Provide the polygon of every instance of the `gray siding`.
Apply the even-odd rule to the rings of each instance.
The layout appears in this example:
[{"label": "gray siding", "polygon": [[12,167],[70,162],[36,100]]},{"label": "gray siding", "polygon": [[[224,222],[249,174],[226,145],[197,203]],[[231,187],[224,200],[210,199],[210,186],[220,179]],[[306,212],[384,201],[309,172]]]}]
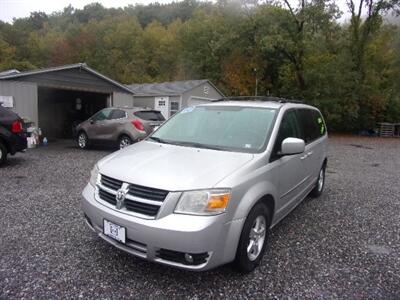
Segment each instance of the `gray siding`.
[{"label": "gray siding", "polygon": [[133,103],[135,107],[145,107],[154,108],[155,104],[155,96],[134,96],[134,98]]},{"label": "gray siding", "polygon": [[68,89],[97,92],[105,93],[120,92],[124,93],[128,92],[124,90],[103,79],[102,79],[87,71],[83,69],[68,69],[66,70],[55,71],[49,72],[36,74],[25,76],[23,76],[13,79],[22,82],[35,82],[39,86],[52,87],[57,88]]},{"label": "gray siding", "polygon": [[120,93],[114,92],[113,95],[113,106],[118,107],[133,107],[133,95],[124,93]]},{"label": "gray siding", "polygon": [[28,118],[32,121],[38,124],[38,95],[37,88],[36,84],[32,83],[24,83],[12,81],[0,81],[0,95],[5,96],[14,96],[14,108],[11,109],[22,117]]},{"label": "gray siding", "polygon": [[169,100],[172,101],[180,101],[180,96],[172,96],[164,95],[166,96],[161,95],[159,96],[134,96],[134,106],[139,107],[145,107],[154,108],[155,104],[155,98],[160,97],[169,97]]},{"label": "gray siding", "polygon": [[[188,100],[192,97],[196,97],[200,98],[211,99],[213,100],[218,99],[224,96],[225,95],[220,94],[214,87],[207,82],[205,83],[200,85],[200,86],[193,88],[193,89],[186,92],[182,95],[182,107],[186,107],[188,104]],[[204,87],[207,86],[208,88],[208,94],[204,92]]]}]

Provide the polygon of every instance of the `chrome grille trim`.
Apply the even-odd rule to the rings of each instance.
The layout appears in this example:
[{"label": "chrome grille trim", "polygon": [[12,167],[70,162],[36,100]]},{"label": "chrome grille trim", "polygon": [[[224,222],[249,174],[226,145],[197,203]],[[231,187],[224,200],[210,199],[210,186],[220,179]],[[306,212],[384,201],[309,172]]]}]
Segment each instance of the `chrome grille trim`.
[{"label": "chrome grille trim", "polygon": [[[159,212],[164,200],[170,192],[162,190],[128,183],[101,174],[97,182],[96,187],[95,198],[104,205],[121,212],[145,219],[155,219]],[[125,190],[126,192],[122,207],[121,206],[117,207],[117,200],[114,202],[111,196],[117,198],[118,190]],[[137,194],[143,195],[143,197],[139,197],[130,192],[133,190]],[[153,199],[145,199],[145,195]]]}]

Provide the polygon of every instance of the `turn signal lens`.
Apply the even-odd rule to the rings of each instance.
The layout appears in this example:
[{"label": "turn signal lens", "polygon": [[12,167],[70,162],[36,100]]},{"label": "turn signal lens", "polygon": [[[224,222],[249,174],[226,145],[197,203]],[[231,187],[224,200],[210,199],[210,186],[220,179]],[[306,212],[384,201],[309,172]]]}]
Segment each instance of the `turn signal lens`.
[{"label": "turn signal lens", "polygon": [[230,190],[226,189],[215,189],[211,190],[203,190],[191,191],[183,192],[177,205],[175,209],[175,213],[187,214],[196,215],[214,215],[219,214],[225,212],[229,202],[230,198]]},{"label": "turn signal lens", "polygon": [[230,199],[230,194],[228,193],[224,193],[226,194],[214,195],[210,195],[207,206],[207,210],[210,211],[217,210],[226,209]]}]

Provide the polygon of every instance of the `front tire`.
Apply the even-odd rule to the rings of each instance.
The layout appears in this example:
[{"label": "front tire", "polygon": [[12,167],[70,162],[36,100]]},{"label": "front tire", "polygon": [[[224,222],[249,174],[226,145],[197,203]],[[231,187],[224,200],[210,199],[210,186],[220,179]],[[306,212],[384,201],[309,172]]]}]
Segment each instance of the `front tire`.
[{"label": "front tire", "polygon": [[235,260],[235,267],[242,273],[248,273],[254,270],[259,265],[262,258],[265,253],[270,223],[270,214],[267,206],[262,203],[257,203],[251,210],[245,221],[240,238]]},{"label": "front tire", "polygon": [[77,140],[78,147],[81,149],[87,149],[89,146],[89,140],[87,135],[84,131],[80,131],[78,135]]},{"label": "front tire", "polygon": [[6,160],[7,156],[8,152],[7,154],[7,149],[5,145],[0,140],[0,166],[4,164]]},{"label": "front tire", "polygon": [[310,194],[313,198],[317,198],[321,196],[322,195],[325,183],[325,166],[323,166],[320,171],[318,177],[316,184],[314,188],[310,193]]}]

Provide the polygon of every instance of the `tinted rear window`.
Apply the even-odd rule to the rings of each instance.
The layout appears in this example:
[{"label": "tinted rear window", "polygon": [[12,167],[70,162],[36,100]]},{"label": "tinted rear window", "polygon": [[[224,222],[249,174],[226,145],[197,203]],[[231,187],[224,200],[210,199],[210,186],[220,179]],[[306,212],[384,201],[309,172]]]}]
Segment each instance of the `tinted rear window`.
[{"label": "tinted rear window", "polygon": [[317,110],[305,109],[299,109],[298,112],[301,127],[302,131],[303,137],[306,143],[312,142],[322,136],[326,133],[326,129],[321,114]]},{"label": "tinted rear window", "polygon": [[15,113],[9,109],[0,106],[0,120],[3,119],[8,119],[6,120],[15,119],[19,119],[19,116]]},{"label": "tinted rear window", "polygon": [[158,111],[136,111],[138,112],[134,112],[134,115],[139,118],[143,120],[152,121],[164,121],[165,119],[162,114]]}]

